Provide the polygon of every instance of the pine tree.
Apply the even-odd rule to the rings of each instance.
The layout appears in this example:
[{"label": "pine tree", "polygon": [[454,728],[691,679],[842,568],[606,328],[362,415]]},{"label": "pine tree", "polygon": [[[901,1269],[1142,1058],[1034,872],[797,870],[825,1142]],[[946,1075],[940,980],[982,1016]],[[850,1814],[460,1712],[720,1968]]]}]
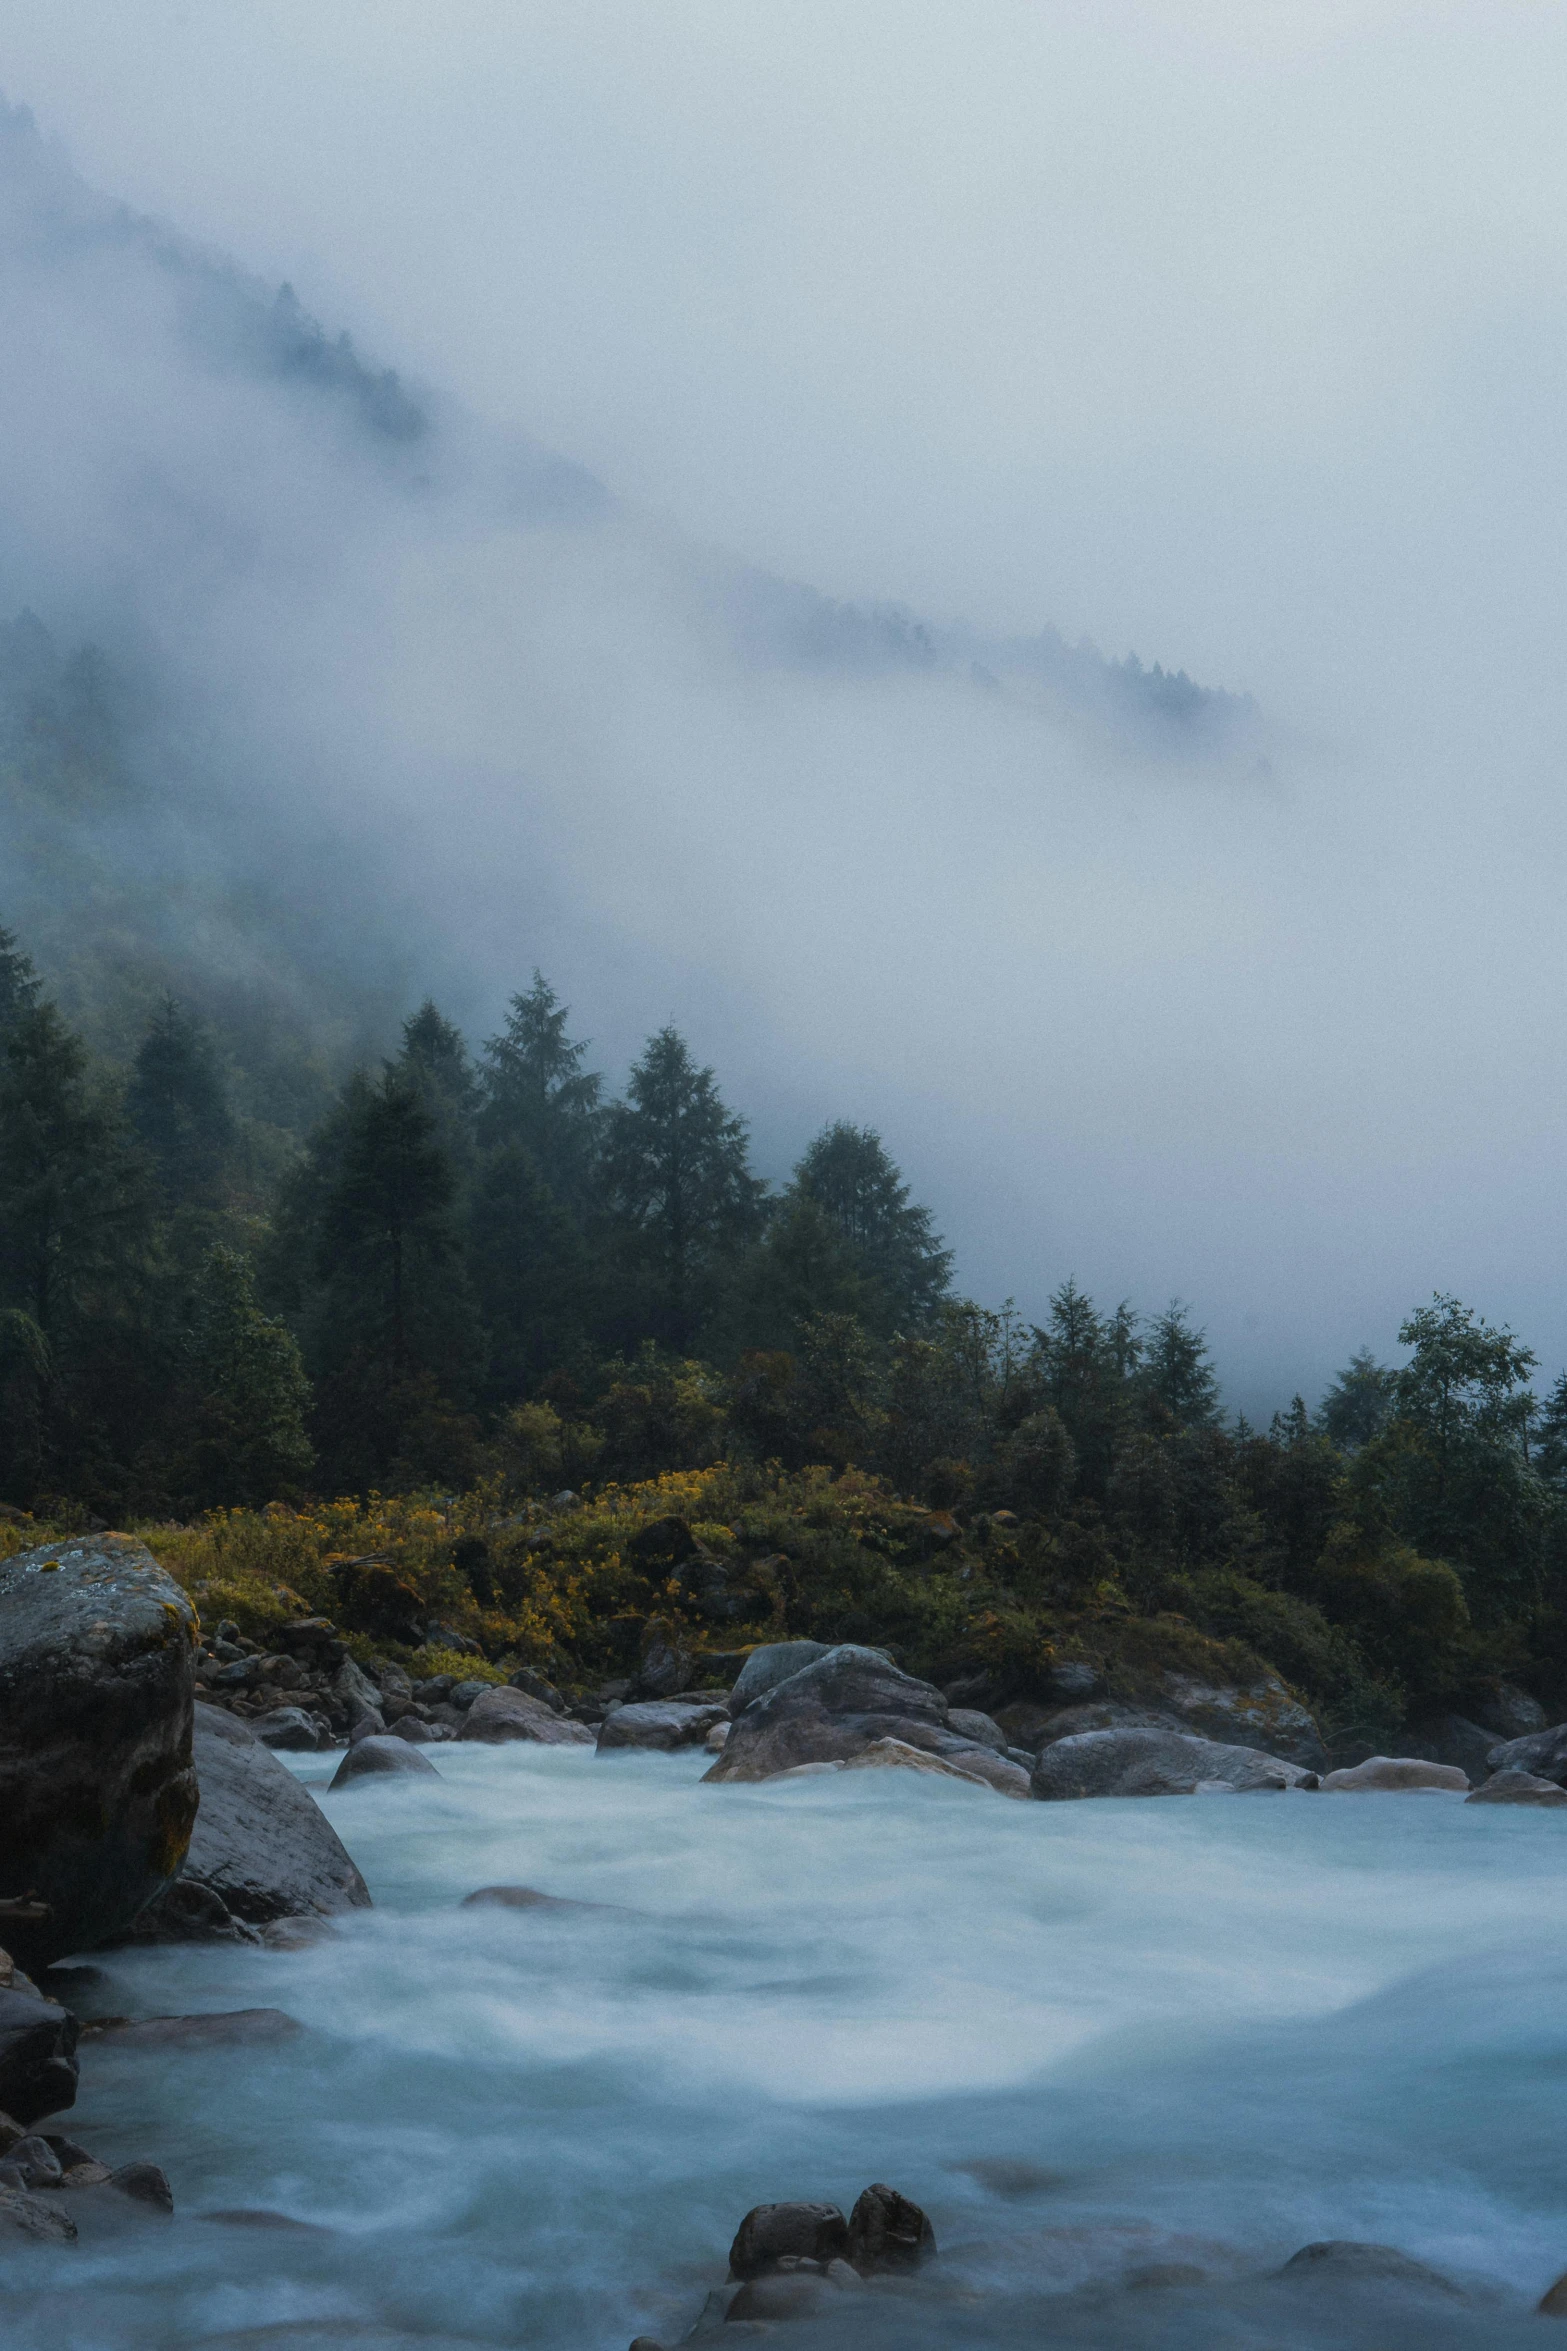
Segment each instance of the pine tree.
[{"label": "pine tree", "polygon": [[236,1252],[222,1246],[211,1251],[202,1268],[194,1298],[178,1444],[172,1475],[191,1507],[260,1506],[295,1494],[312,1469],[314,1454],[305,1428],[311,1395],[297,1343],[282,1323],[268,1318],[257,1303],[250,1268]]},{"label": "pine tree", "polygon": [[470,1176],[475,1152],[475,1125],[481,1091],[461,1032],[441,1014],[432,1000],[427,999],[416,1013],[404,1023],[402,1050],[393,1066],[398,1077],[413,1086],[434,1121],[436,1136],[451,1165],[460,1189]]},{"label": "pine tree", "polygon": [[212,1201],[234,1142],[235,1129],[216,1055],[205,1027],[170,995],[152,1021],[138,1049],[126,1098],[127,1117],[155,1167],[160,1202],[168,1210]]},{"label": "pine tree", "polygon": [[516,1400],[537,1376],[574,1355],[585,1343],[600,1289],[591,1252],[578,1225],[545,1182],[530,1151],[514,1143],[491,1151],[482,1161],[469,1205],[467,1257],[471,1274],[491,1336],[490,1391],[500,1400]]},{"label": "pine tree", "polygon": [[764,1185],[748,1171],[746,1122],[726,1109],[709,1069],[696,1068],[683,1038],[669,1025],[650,1038],[642,1058],[630,1072],[626,1100],[611,1109],[605,1155],[607,1193],[629,1243],[628,1256],[649,1289],[653,1335],[674,1347],[686,1347],[713,1301],[720,1271],[761,1226]]},{"label": "pine tree", "polygon": [[0,1301],[22,1309],[52,1345],[71,1319],[89,1308],[95,1290],[125,1274],[145,1235],[147,1203],[142,1169],[112,1099],[90,1073],[86,1049],[46,1001],[23,1013],[11,1029],[0,1065]]},{"label": "pine tree", "polygon": [[0,926],[0,1043],[9,1034],[23,1016],[35,1008],[40,991],[41,983],[29,958],[17,947],[14,935]]},{"label": "pine tree", "polygon": [[1176,1299],[1165,1312],[1152,1320],[1140,1377],[1144,1395],[1153,1404],[1155,1421],[1167,1420],[1179,1427],[1198,1428],[1214,1426],[1219,1416],[1219,1389],[1204,1333],[1191,1327],[1188,1307]]},{"label": "pine tree", "polygon": [[453,1255],[454,1239],[449,1215],[457,1186],[449,1159],[440,1146],[434,1117],[409,1081],[389,1069],[378,1086],[366,1089],[351,1109],[339,1178],[324,1206],[317,1271],[329,1283],[349,1269],[365,1271],[381,1299],[383,1346],[392,1370],[404,1374],[411,1366],[409,1342],[409,1285],[414,1261],[425,1267],[441,1266]]},{"label": "pine tree", "polygon": [[847,1246],[862,1277],[880,1296],[880,1312],[857,1309],[865,1321],[891,1328],[927,1323],[948,1289],[952,1259],[935,1232],[929,1210],[912,1203],[909,1188],[875,1130],[840,1121],[828,1126],[810,1145],[794,1171],[794,1187],[826,1214]]},{"label": "pine tree", "polygon": [[583,1069],[587,1045],[566,1036],[569,1012],[537,970],[530,991],[512,996],[503,1032],[487,1041],[480,1077],[483,1099],[479,1131],[491,1149],[519,1147],[527,1152],[560,1203],[579,1213],[586,1204],[603,1120],[600,1076]]}]

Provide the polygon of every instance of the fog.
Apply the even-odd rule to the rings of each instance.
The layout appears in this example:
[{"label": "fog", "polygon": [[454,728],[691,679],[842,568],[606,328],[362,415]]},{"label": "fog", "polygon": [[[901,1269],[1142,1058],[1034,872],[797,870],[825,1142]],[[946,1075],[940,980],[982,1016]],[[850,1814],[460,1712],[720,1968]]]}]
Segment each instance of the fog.
[{"label": "fog", "polygon": [[[964,1287],[1035,1313],[1069,1272],[1105,1299],[1192,1300],[1235,1402],[1260,1413],[1326,1376],[1437,1286],[1516,1326],[1554,1369],[1567,1355],[1559,1212],[1563,681],[1560,364],[1567,327],[1561,21],[1532,6],[991,6],[979,11],[594,5],[493,8],[11,0],[0,79],[75,167],[17,128],[5,139],[0,591],[65,638],[89,632],[156,668],[181,874],[265,867],[309,921],[482,1031],[540,962],[617,1079],[645,1030],[673,1016],[754,1124],[759,1162],[775,1177],[827,1117],[876,1122],[954,1244]],[[1115,671],[1024,650],[1045,627],[1255,700],[1176,718]],[[283,279],[373,375],[291,375],[256,327]],[[379,369],[395,367],[423,429],[388,432],[366,406]],[[165,223],[187,246],[124,227],[80,182]],[[0,913],[25,925],[27,876],[0,882]]]}]

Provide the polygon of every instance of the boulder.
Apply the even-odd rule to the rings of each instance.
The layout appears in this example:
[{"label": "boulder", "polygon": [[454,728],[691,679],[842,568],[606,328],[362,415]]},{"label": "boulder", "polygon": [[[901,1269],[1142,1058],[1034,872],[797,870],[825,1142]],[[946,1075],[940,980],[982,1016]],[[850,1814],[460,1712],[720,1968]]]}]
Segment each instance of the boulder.
[{"label": "boulder", "polygon": [[1567,1807],[1567,1791],[1554,1782],[1525,1772],[1509,1769],[1496,1774],[1467,1797],[1466,1803],[1530,1805],[1545,1808]]},{"label": "boulder", "polygon": [[368,1722],[373,1733],[383,1732],[386,1726],[380,1707],[381,1693],[352,1657],[345,1655],[333,1675],[330,1686],[333,1695],[346,1714],[350,1735]]},{"label": "boulder", "polygon": [[1519,1770],[1550,1780],[1559,1785],[1567,1785],[1567,1723],[1558,1725],[1492,1746],[1487,1757],[1488,1771]]},{"label": "boulder", "polygon": [[190,1748],[198,1624],[190,1600],[141,1543],[124,1535],[102,1534],[26,1550],[0,1565],[0,1898],[37,1897],[36,1916],[8,1914],[5,1935],[25,1966],[36,1968],[120,1933],[175,1876],[185,1855],[198,1802]]},{"label": "boulder", "polygon": [[1242,1745],[1280,1757],[1309,1771],[1324,1772],[1328,1766],[1327,1752],[1314,1718],[1292,1695],[1277,1675],[1267,1671],[1250,1684],[1213,1685],[1177,1671],[1166,1671],[1154,1702],[1159,1710],[1167,1713],[1183,1727],[1226,1744]]},{"label": "boulder", "polygon": [[1489,1752],[1496,1743],[1495,1735],[1462,1715],[1448,1713],[1424,1718],[1406,1728],[1401,1737],[1405,1752],[1411,1757],[1453,1766],[1463,1771],[1472,1783],[1486,1778]]},{"label": "boulder", "polygon": [[863,2277],[888,2269],[911,2269],[936,2254],[935,2231],[921,2207],[882,2182],[868,2187],[857,2200],[849,2216],[846,2258]]},{"label": "boulder", "polygon": [[604,1721],[598,1733],[597,1749],[600,1754],[621,1749],[642,1748],[666,1751],[703,1744],[713,1729],[727,1722],[727,1706],[722,1700],[705,1706],[665,1702],[630,1703],[616,1708]]},{"label": "boulder", "polygon": [[1037,1754],[1046,1746],[1086,1732],[1117,1729],[1178,1729],[1184,1727],[1157,1710],[1116,1700],[1102,1698],[1048,1711],[1024,1706],[1003,1709],[997,1720],[1005,1727],[1014,1721],[1029,1734],[1011,1742]]},{"label": "boulder", "polygon": [[510,1685],[545,1704],[556,1714],[565,1714],[566,1704],[560,1692],[545,1677],[528,1667],[520,1667],[509,1676]]},{"label": "boulder", "polygon": [[1310,2243],[1294,2254],[1275,2275],[1289,2282],[1329,2281],[1351,2283],[1390,2283],[1461,2300],[1467,2299],[1461,2289],[1439,2272],[1392,2247],[1372,2242],[1328,2240]]},{"label": "boulder", "polygon": [[332,1827],[307,1790],[243,1723],[221,1710],[200,1704],[195,1707],[194,1754],[202,1806],[177,1886],[138,1921],[138,1939],[181,1940],[184,1934],[174,1907],[189,1887],[205,1888],[237,1920],[259,1926],[278,1919],[311,1915],[323,1917],[370,1904],[364,1881]]},{"label": "boulder", "polygon": [[1360,1764],[1331,1771],[1321,1779],[1322,1790],[1330,1792],[1465,1792],[1471,1783],[1460,1768],[1413,1757],[1373,1756]]},{"label": "boulder", "polygon": [[974,1748],[955,1756],[942,1756],[893,1738],[875,1741],[832,1767],[847,1771],[883,1768],[901,1768],[958,1779],[974,1785],[986,1785],[1012,1797],[1027,1798],[1030,1792],[1029,1773],[1021,1766],[987,1748]]},{"label": "boulder", "polygon": [[729,1706],[732,1715],[737,1715],[754,1700],[827,1654],[829,1645],[802,1639],[761,1645],[750,1652],[730,1691]]},{"label": "boulder", "polygon": [[267,1747],[289,1751],[315,1752],[331,1745],[331,1736],[319,1719],[297,1706],[276,1708],[254,1720],[251,1727],[256,1738]]},{"label": "boulder", "polygon": [[586,1745],[595,1743],[591,1728],[555,1714],[549,1705],[522,1690],[508,1686],[490,1686],[468,1709],[458,1734],[463,1740],[490,1743],[525,1741],[550,1745]]},{"label": "boulder", "polygon": [[1002,1754],[1011,1743],[995,1719],[982,1712],[949,1704],[948,1723],[954,1732],[973,1743]]},{"label": "boulder", "polygon": [[471,1678],[455,1683],[449,1695],[449,1704],[464,1712],[493,1685],[483,1679]]},{"label": "boulder", "polygon": [[688,1688],[694,1676],[693,1660],[687,1649],[671,1636],[663,1620],[653,1619],[648,1627],[642,1652],[636,1688],[641,1696],[653,1699],[669,1698]]},{"label": "boulder", "polygon": [[391,1725],[388,1735],[417,1746],[451,1742],[458,1736],[457,1732],[446,1724],[426,1721],[418,1714],[410,1711],[399,1716]]},{"label": "boulder", "polygon": [[61,2243],[74,2241],[78,2234],[75,2222],[56,2200],[23,2192],[8,2182],[0,2188],[0,2244],[16,2238],[28,2238],[45,2242]]},{"label": "boulder", "polygon": [[1539,1701],[1516,1685],[1500,1681],[1472,1701],[1470,1710],[1474,1720],[1496,1740],[1508,1741],[1542,1731],[1549,1726],[1549,1717]]},{"label": "boulder", "polygon": [[847,2254],[849,2226],[840,2208],[828,2203],[786,2202],[760,2205],[745,2214],[730,2249],[730,2278],[746,2282],[772,2269],[781,2258],[793,2257],[824,2264]]},{"label": "boulder", "polygon": [[1162,1729],[1128,1728],[1081,1733],[1047,1745],[1036,1760],[1031,1783],[1033,1796],[1047,1800],[1113,1796],[1148,1796],[1280,1790],[1315,1779],[1302,1768],[1261,1750],[1209,1741],[1188,1733]]},{"label": "boulder", "polygon": [[332,1792],[372,1777],[407,1774],[436,1777],[441,1776],[414,1743],[390,1734],[365,1736],[349,1748],[329,1785]]},{"label": "boulder", "polygon": [[47,2001],[24,1979],[0,1991],[0,2113],[24,2126],[74,2104],[78,2078],[76,2054],[79,2030],[76,2018],[56,2003]]},{"label": "boulder", "polygon": [[996,1786],[1010,1785],[1006,1776],[1022,1769],[952,1729],[947,1702],[936,1688],[902,1672],[880,1651],[847,1644],[832,1648],[753,1698],[735,1716],[728,1741],[705,1777],[709,1782],[758,1781],[809,1763],[844,1763],[879,1742],[890,1740],[937,1755]]}]

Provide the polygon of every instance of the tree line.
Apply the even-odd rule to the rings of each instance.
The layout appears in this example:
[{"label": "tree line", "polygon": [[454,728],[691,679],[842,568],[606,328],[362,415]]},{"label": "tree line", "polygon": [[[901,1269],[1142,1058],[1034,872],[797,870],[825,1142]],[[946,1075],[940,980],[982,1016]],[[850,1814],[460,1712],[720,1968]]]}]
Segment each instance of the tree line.
[{"label": "tree line", "polygon": [[158,1516],[372,1490],[546,1492],[735,1460],[870,1471],[935,1512],[1020,1520],[1061,1605],[1094,1606],[1096,1594],[1241,1639],[1310,1686],[1356,1687],[1357,1674],[1433,1698],[1483,1670],[1547,1674],[1567,1651],[1567,1375],[1541,1400],[1531,1351],[1453,1298],[1437,1298],[1406,1321],[1401,1369],[1357,1355],[1312,1412],[1300,1398],[1264,1431],[1225,1417],[1206,1341],[1180,1305],[1148,1318],[1062,1285],[1038,1326],[957,1295],[948,1250],[873,1129],[831,1123],[775,1191],[750,1166],[747,1127],[674,1027],[657,1030],[613,1099],[547,981],[537,975],[477,1052],[431,1002],[405,1021],[395,1053],[348,1078],[326,1116],[286,1155],[254,1149],[216,1038],[188,1008],[165,1001],[121,1070],[92,1057],[13,938],[0,932],[0,1499],[48,1515]]}]

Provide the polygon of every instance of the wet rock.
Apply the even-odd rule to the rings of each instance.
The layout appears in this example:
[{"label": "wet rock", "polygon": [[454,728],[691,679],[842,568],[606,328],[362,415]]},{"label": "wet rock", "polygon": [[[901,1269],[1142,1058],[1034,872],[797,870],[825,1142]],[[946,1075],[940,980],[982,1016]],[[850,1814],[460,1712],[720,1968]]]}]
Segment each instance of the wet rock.
[{"label": "wet rock", "polygon": [[478,1697],[494,1686],[484,1680],[471,1678],[456,1683],[450,1692],[449,1703],[457,1709],[466,1712]]},{"label": "wet rock", "polygon": [[297,2019],[276,2008],[261,2007],[227,2012],[206,2012],[113,2022],[88,2035],[108,2041],[117,2049],[126,2046],[159,2049],[274,2045],[300,2036],[304,2029]]},{"label": "wet rock", "polygon": [[400,1737],[384,1733],[365,1736],[350,1747],[329,1784],[330,1790],[335,1791],[374,1777],[401,1774],[441,1776],[417,1746]]},{"label": "wet rock", "polygon": [[327,2237],[335,2233],[328,2227],[266,2208],[221,2208],[192,2216],[202,2221],[255,2230]]},{"label": "wet rock", "polygon": [[77,2019],[62,2007],[14,1984],[0,1993],[0,2111],[25,2126],[49,2114],[69,2108],[75,2101],[78,2076],[76,2053],[79,2031]]},{"label": "wet rock", "polygon": [[862,2192],[849,2215],[846,2259],[862,2277],[890,2269],[912,2269],[937,2253],[933,2227],[922,2208],[885,2183],[875,2183]]},{"label": "wet rock", "polygon": [[846,1644],[831,1649],[764,1691],[735,1713],[729,1740],[706,1776],[708,1782],[762,1780],[809,1763],[844,1763],[885,1739],[927,1751],[997,1786],[1007,1785],[1020,1768],[951,1729],[947,1702],[933,1686],[901,1672],[881,1651]]},{"label": "wet rock", "polygon": [[1552,1781],[1521,1771],[1509,1769],[1497,1773],[1467,1797],[1466,1803],[1528,1805],[1545,1808],[1567,1808],[1567,1790]]},{"label": "wet rock", "polygon": [[57,2186],[62,2178],[62,2165],[46,2139],[36,2134],[28,2134],[15,2142],[7,2151],[5,2159],[7,2164],[18,2168],[22,2176],[19,2184],[28,2189]]},{"label": "wet rock", "polygon": [[107,2182],[111,2176],[110,2168],[93,2158],[64,2167],[60,2184],[62,2188],[72,2190],[96,2186]]},{"label": "wet rock", "polygon": [[417,1713],[409,1712],[399,1716],[391,1725],[388,1736],[396,1737],[416,1746],[453,1742],[459,1734],[449,1725],[424,1720]]},{"label": "wet rock", "polygon": [[813,2263],[789,2264],[780,2261],[774,2268],[744,2283],[729,2305],[726,2322],[760,2321],[766,2323],[798,2321],[816,2316],[834,2289],[828,2286],[821,2267]]},{"label": "wet rock", "polygon": [[385,1725],[380,1709],[380,1692],[351,1656],[345,1655],[332,1677],[330,1687],[333,1695],[346,1714],[350,1733],[368,1719],[372,1719],[374,1731],[384,1731]]},{"label": "wet rock", "polygon": [[567,1710],[565,1701],[561,1694],[545,1677],[529,1667],[520,1667],[509,1676],[510,1685],[546,1705],[556,1714],[564,1714]]},{"label": "wet rock", "polygon": [[726,1719],[714,1724],[707,1734],[703,1743],[708,1752],[719,1753],[727,1743],[731,1726]]},{"label": "wet rock", "polygon": [[198,1800],[190,1744],[196,1656],[196,1616],[188,1598],[141,1543],[123,1535],[102,1534],[35,1547],[0,1563],[0,1896],[38,1898],[26,1913],[7,1916],[6,1940],[26,1967],[38,1967],[120,1932],[175,1875],[185,1852]]},{"label": "wet rock", "polygon": [[807,1666],[828,1654],[829,1645],[804,1639],[787,1642],[764,1644],[752,1650],[731,1688],[729,1703],[731,1714],[737,1715],[754,1700]]},{"label": "wet rock", "polygon": [[256,1929],[234,1916],[214,1889],[198,1879],[179,1877],[136,1923],[135,1939],[168,1941],[255,1943],[260,1939]]},{"label": "wet rock", "polygon": [[730,2278],[747,2281],[773,2269],[783,2257],[796,2257],[823,2264],[846,2254],[848,2246],[848,2223],[840,2208],[830,2203],[786,2202],[760,2205],[747,2212],[730,2247]]},{"label": "wet rock", "polygon": [[1134,1727],[1081,1733],[1045,1746],[1032,1773],[1032,1794],[1044,1800],[1089,1798],[1281,1791],[1311,1778],[1302,1768],[1261,1750],[1209,1741],[1190,1733]]},{"label": "wet rock", "polygon": [[1329,2240],[1310,2243],[1293,2255],[1276,2275],[1290,2282],[1318,2280],[1352,2283],[1387,2282],[1461,2300],[1467,2299],[1461,2288],[1435,2270],[1392,2247],[1372,2242]]},{"label": "wet rock", "polygon": [[693,1660],[684,1646],[673,1637],[663,1619],[651,1619],[645,1631],[636,1692],[640,1697],[654,1699],[670,1698],[689,1687],[694,1677]]},{"label": "wet rock", "polygon": [[1386,1792],[1467,1791],[1470,1784],[1466,1774],[1455,1766],[1431,1762],[1420,1758],[1374,1756],[1359,1764],[1323,1774],[1320,1787],[1326,1792]]},{"label": "wet rock", "polygon": [[714,1728],[727,1722],[727,1705],[722,1701],[701,1705],[654,1701],[621,1705],[602,1722],[596,1746],[600,1754],[621,1749],[641,1748],[666,1751],[703,1744]]},{"label": "wet rock", "polygon": [[1406,1753],[1411,1757],[1452,1766],[1463,1771],[1472,1784],[1486,1779],[1489,1755],[1496,1742],[1495,1734],[1460,1715],[1450,1713],[1424,1718],[1406,1728],[1401,1737]]},{"label": "wet rock", "polygon": [[989,1748],[998,1753],[1003,1753],[1010,1743],[1005,1733],[994,1719],[983,1712],[949,1704],[948,1721],[950,1728],[960,1736],[975,1744]]},{"label": "wet rock", "polygon": [[138,2161],[120,2167],[110,2173],[107,2185],[118,2193],[139,2203],[170,2215],[174,2209],[174,2201],[167,2177],[159,2166],[150,2162]]},{"label": "wet rock", "polygon": [[275,1709],[255,1719],[251,1726],[255,1736],[267,1747],[288,1751],[318,1751],[330,1745],[330,1733],[318,1719],[298,1706],[287,1706]]},{"label": "wet rock", "polygon": [[1010,1796],[1026,1799],[1030,1793],[1029,1773],[1021,1766],[980,1746],[951,1755],[938,1755],[898,1740],[886,1739],[873,1742],[838,1765],[846,1771],[886,1768],[900,1768],[959,1779],[975,1785],[983,1785]]},{"label": "wet rock", "polygon": [[334,1937],[338,1930],[328,1918],[310,1914],[272,1920],[258,1930],[260,1942],[269,1949],[287,1951],[303,1949]]},{"label": "wet rock", "polygon": [[512,1686],[491,1686],[471,1705],[461,1723],[461,1738],[495,1744],[522,1740],[549,1745],[594,1745],[594,1734],[588,1727],[555,1714],[547,1704]]},{"label": "wet rock", "polygon": [[74,2219],[57,2201],[34,2196],[8,2184],[0,2188],[0,2244],[18,2237],[44,2242],[62,2243],[75,2241],[78,2233]]},{"label": "wet rock", "polygon": [[138,1921],[136,1939],[183,1940],[185,1924],[175,1907],[191,1884],[210,1890],[232,1917],[253,1926],[304,1915],[331,1916],[371,1902],[363,1879],[320,1807],[285,1765],[232,1716],[198,1702],[195,1711],[194,1754],[202,1804],[175,1893],[156,1904]]},{"label": "wet rock", "polygon": [[1487,1758],[1488,1771],[1519,1770],[1548,1779],[1559,1785],[1567,1785],[1567,1722],[1501,1743],[1491,1748]]},{"label": "wet rock", "polygon": [[553,1896],[529,1887],[510,1885],[496,1885],[479,1888],[463,1899],[459,1907],[497,1907],[516,1910],[604,1910],[612,1906]]}]

